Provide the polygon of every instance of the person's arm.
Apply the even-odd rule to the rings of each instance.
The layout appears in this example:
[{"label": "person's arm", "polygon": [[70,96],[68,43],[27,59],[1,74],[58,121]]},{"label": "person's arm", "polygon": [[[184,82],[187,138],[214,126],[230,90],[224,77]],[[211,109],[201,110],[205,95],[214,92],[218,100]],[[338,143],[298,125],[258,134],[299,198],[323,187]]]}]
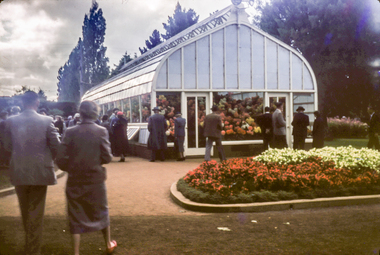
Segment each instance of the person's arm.
[{"label": "person's arm", "polygon": [[59,134],[52,121],[51,123],[48,127],[47,134],[47,143],[52,155],[53,160],[56,156],[58,151],[59,144],[60,146]]},{"label": "person's arm", "polygon": [[112,155],[110,145],[108,132],[105,128],[102,132],[100,146],[100,150],[101,164],[106,164],[112,161]]},{"label": "person's arm", "polygon": [[68,152],[70,151],[69,147],[70,141],[70,130],[67,130],[64,135],[62,141],[58,147],[58,151],[55,160],[55,162],[59,168],[60,169],[64,171],[68,171],[69,169],[69,163],[70,161]]}]

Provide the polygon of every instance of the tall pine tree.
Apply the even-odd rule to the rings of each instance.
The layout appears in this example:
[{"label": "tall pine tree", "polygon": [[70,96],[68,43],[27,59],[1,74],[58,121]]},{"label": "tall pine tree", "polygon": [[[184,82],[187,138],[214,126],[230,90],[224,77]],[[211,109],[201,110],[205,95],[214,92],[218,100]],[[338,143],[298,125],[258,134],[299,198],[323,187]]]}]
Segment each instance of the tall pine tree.
[{"label": "tall pine tree", "polygon": [[168,16],[168,22],[167,24],[163,23],[163,26],[166,31],[166,33],[161,36],[166,40],[174,36],[189,27],[197,23],[200,15],[196,15],[195,11],[193,9],[189,9],[187,12],[186,9],[182,9],[181,5],[177,2],[174,13],[172,17]]},{"label": "tall pine tree", "polygon": [[105,34],[106,26],[106,21],[103,15],[102,9],[98,9],[98,5],[96,1],[93,1],[93,3],[89,13],[85,15],[84,22],[82,28],[83,39],[82,48],[82,82],[85,91],[108,78],[110,70],[108,65],[109,59],[105,55],[107,49],[104,45]]},{"label": "tall pine tree", "polygon": [[89,13],[85,15],[82,30],[83,40],[81,37],[77,44],[70,54],[69,59],[58,71],[58,100],[78,103],[80,102],[80,98],[87,90],[108,78],[110,71],[108,64],[109,60],[105,55],[107,49],[104,45],[104,41],[106,25],[102,10],[98,8],[98,3],[94,1]]},{"label": "tall pine tree", "polygon": [[59,69],[57,78],[58,80],[58,101],[61,102],[65,101],[68,102],[74,102],[79,105],[80,99],[80,77],[79,73],[80,71],[80,67],[81,49],[82,41],[80,37],[77,45],[72,51],[69,56],[69,60]]},{"label": "tall pine tree", "polygon": [[121,59],[120,60],[118,65],[116,66],[115,64],[115,69],[113,69],[111,73],[111,77],[115,75],[116,75],[121,72],[121,68],[127,63],[131,61],[132,61],[132,59],[130,55],[126,52],[125,53]]}]

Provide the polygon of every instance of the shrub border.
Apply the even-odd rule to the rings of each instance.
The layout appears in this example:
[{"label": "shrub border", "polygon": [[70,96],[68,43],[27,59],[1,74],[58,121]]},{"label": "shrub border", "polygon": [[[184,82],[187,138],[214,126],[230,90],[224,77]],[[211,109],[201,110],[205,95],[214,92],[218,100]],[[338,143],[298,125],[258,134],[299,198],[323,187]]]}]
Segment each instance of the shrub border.
[{"label": "shrub border", "polygon": [[194,202],[183,196],[181,192],[177,190],[177,181],[170,186],[170,195],[173,201],[182,207],[189,210],[201,212],[215,212],[219,213],[232,212],[255,212],[278,211],[297,209],[304,209],[317,208],[341,206],[347,206],[371,204],[376,204],[380,203],[380,195],[351,196],[327,198],[304,199],[270,202],[244,203],[230,204],[211,204]]}]

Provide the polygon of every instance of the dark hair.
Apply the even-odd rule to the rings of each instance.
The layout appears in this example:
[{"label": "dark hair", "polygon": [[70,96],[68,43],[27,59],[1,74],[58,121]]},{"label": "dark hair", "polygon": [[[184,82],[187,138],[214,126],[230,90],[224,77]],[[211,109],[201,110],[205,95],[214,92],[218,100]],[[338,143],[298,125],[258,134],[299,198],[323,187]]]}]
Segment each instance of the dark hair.
[{"label": "dark hair", "polygon": [[211,109],[213,112],[220,110],[219,109],[217,105],[213,105]]},{"label": "dark hair", "polygon": [[96,120],[98,116],[99,111],[99,107],[98,106],[95,102],[91,101],[83,101],[80,105],[79,109],[80,117],[81,115],[83,119],[89,119]]},{"label": "dark hair", "polygon": [[270,111],[270,107],[265,107],[264,110],[265,112]]},{"label": "dark hair", "polygon": [[29,106],[33,106],[39,99],[38,94],[36,92],[32,91],[26,91],[22,97],[21,99],[23,103],[24,107]]},{"label": "dark hair", "polygon": [[110,117],[106,114],[102,116],[102,121],[104,121],[108,120],[108,117]]},{"label": "dark hair", "polygon": [[315,111],[314,114],[316,117],[320,117],[321,115],[322,114],[318,111]]},{"label": "dark hair", "polygon": [[284,103],[279,101],[274,103],[277,108],[281,107],[283,104]]}]

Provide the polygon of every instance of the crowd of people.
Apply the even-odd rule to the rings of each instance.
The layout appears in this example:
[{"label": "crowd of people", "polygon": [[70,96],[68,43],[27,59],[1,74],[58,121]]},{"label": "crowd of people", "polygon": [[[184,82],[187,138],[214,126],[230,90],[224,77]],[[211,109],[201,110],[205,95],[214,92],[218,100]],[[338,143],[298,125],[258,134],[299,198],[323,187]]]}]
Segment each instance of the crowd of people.
[{"label": "crowd of people", "polygon": [[[106,253],[111,254],[117,246],[116,241],[111,239],[109,213],[107,204],[106,179],[106,169],[102,166],[112,161],[113,156],[120,156],[119,162],[124,162],[128,151],[128,140],[127,133],[128,121],[119,109],[114,109],[111,116],[105,115],[99,120],[99,106],[91,101],[83,101],[80,105],[78,113],[65,119],[60,116],[48,117],[45,109],[38,112],[39,102],[38,95],[32,91],[26,91],[22,97],[23,111],[17,106],[12,108],[8,117],[8,112],[0,112],[0,164],[9,163],[10,179],[15,188],[19,202],[25,233],[25,250],[27,254],[39,254],[41,249],[42,227],[47,190],[47,186],[57,184],[54,168],[54,162],[61,169],[68,173],[66,188],[68,218],[73,241],[73,250],[75,255],[79,255],[80,239],[81,234],[100,230],[103,234],[106,247]],[[265,107],[265,113],[257,118],[262,131],[264,151],[269,148],[287,148],[286,131],[286,123],[283,113],[283,104],[277,101],[274,108]],[[164,162],[167,145],[167,135],[168,125],[158,106],[151,110],[155,113],[147,119],[149,132],[148,147],[151,151],[150,163],[158,158]],[[215,142],[221,162],[227,158],[222,146],[221,133],[223,125],[218,106],[214,105],[211,113],[204,117],[204,137],[207,137],[204,161],[210,161],[212,147]],[[292,122],[295,149],[304,149],[309,117],[304,113],[305,109],[299,106]],[[178,111],[174,117],[175,130],[175,147],[178,154],[178,161],[185,161],[184,146],[186,121]],[[368,147],[379,148],[378,134],[380,129],[380,119],[375,113],[373,108],[369,107],[370,122]],[[323,147],[325,124],[319,112],[314,111],[315,119],[313,129],[313,147]]]}]

